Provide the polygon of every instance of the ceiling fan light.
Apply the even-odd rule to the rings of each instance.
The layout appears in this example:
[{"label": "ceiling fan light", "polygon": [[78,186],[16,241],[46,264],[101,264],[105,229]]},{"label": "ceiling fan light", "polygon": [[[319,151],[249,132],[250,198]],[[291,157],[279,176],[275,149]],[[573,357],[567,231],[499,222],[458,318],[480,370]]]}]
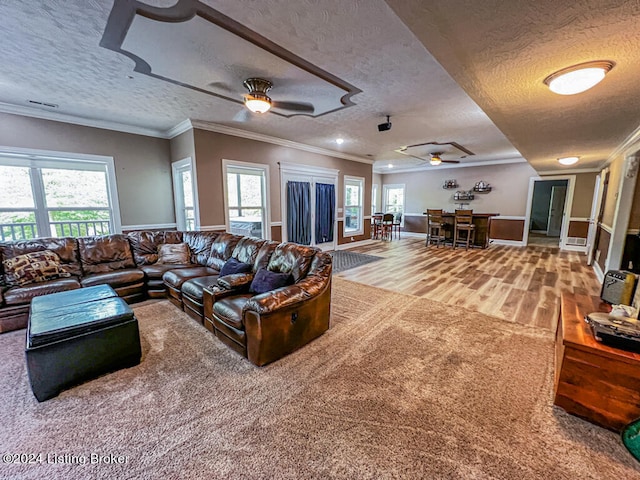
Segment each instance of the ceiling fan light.
[{"label": "ceiling fan light", "polygon": [[572,165],[578,162],[579,161],[579,157],[575,156],[570,156],[572,157],[568,157],[558,158],[558,162],[563,165]]},{"label": "ceiling fan light", "polygon": [[441,164],[442,162],[441,158],[437,155],[432,155],[430,160],[430,164],[433,166],[437,166]]},{"label": "ceiling fan light", "polygon": [[572,66],[558,71],[548,76],[543,82],[555,93],[563,95],[571,95],[583,92],[593,87],[604,79],[605,75],[613,68],[615,62],[607,61],[595,61]]},{"label": "ceiling fan light", "polygon": [[255,113],[266,113],[271,107],[271,99],[267,95],[256,93],[252,93],[245,96],[245,104],[247,108],[251,111]]}]

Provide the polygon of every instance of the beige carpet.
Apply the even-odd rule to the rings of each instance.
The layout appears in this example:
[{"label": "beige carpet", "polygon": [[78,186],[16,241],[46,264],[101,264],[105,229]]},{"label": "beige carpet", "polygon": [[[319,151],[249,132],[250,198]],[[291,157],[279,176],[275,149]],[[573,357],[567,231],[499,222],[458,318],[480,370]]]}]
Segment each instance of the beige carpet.
[{"label": "beige carpet", "polygon": [[[72,389],[40,405],[29,389],[23,358],[24,331],[0,335],[0,453],[43,453],[42,462],[28,465],[0,464],[1,479],[175,478],[254,479],[442,479],[640,479],[640,466],[626,451],[616,435],[552,408],[553,340],[549,332],[539,332],[472,312],[335,278],[331,330],[300,351],[270,366],[258,369],[226,348],[204,329],[166,301],[143,304],[134,308],[140,322],[144,359],[139,366],[111,374]],[[127,456],[126,465],[47,463],[52,453],[65,462],[86,458],[89,463],[91,454]]]}]

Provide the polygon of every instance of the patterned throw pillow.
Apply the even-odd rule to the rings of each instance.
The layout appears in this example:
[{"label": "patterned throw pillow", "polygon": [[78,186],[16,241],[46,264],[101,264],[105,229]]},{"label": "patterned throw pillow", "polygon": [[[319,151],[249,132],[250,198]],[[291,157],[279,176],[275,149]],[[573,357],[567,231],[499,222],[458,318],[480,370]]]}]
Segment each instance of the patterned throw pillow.
[{"label": "patterned throw pillow", "polygon": [[177,244],[161,244],[158,248],[158,258],[157,263],[162,264],[190,264],[190,255],[189,246],[185,243],[179,243]]},{"label": "patterned throw pillow", "polygon": [[57,254],[49,250],[34,252],[20,255],[3,260],[3,265],[5,272],[5,277],[7,284],[14,286],[23,286],[32,283],[40,282],[65,277],[70,277],[71,275],[60,263],[60,259]]}]

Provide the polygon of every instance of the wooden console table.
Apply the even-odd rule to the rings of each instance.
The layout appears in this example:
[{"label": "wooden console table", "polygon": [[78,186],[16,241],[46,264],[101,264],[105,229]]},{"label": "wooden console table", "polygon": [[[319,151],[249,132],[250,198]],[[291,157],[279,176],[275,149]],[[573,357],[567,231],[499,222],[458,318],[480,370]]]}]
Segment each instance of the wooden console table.
[{"label": "wooden console table", "polygon": [[575,415],[608,429],[618,432],[632,421],[640,417],[640,354],[607,346],[595,340],[588,324],[583,320],[586,314],[596,311],[607,311],[606,305],[594,297],[563,293],[561,300],[561,307],[556,336],[555,373],[555,395],[554,404]]}]

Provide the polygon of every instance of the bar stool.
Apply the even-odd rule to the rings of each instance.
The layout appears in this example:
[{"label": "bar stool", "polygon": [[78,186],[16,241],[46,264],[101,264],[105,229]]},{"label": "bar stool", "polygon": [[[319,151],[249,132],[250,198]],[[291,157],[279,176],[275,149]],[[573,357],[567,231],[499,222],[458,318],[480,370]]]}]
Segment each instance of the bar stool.
[{"label": "bar stool", "polygon": [[[455,214],[454,239],[453,246],[454,249],[459,242],[464,242],[467,250],[470,244],[475,243],[475,226],[473,223],[472,210],[466,210],[456,209]],[[460,232],[466,232],[465,238],[460,238]]]},{"label": "bar stool", "polygon": [[442,209],[427,209],[427,231],[426,246],[430,246],[435,240],[437,248],[445,239],[444,222],[442,216],[443,212]]}]

